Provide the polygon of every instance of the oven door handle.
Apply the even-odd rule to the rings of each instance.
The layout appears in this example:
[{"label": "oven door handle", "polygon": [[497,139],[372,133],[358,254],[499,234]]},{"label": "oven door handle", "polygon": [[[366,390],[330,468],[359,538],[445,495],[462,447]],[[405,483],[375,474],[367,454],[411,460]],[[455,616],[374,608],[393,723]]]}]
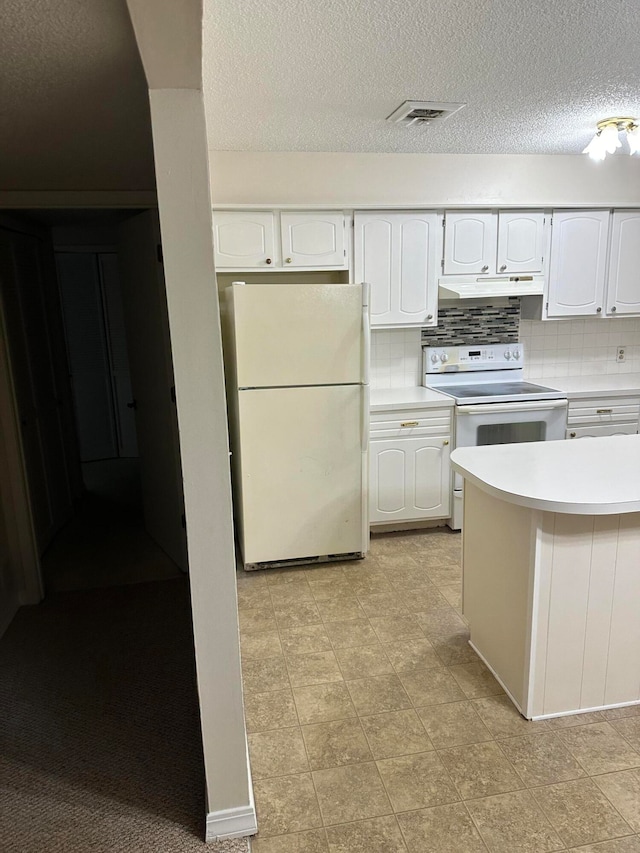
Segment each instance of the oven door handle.
[{"label": "oven door handle", "polygon": [[536,411],[542,411],[567,407],[567,399],[561,399],[557,400],[506,403],[502,404],[498,403],[485,405],[470,405],[456,406],[455,410],[457,415],[464,414],[487,414],[514,413]]}]

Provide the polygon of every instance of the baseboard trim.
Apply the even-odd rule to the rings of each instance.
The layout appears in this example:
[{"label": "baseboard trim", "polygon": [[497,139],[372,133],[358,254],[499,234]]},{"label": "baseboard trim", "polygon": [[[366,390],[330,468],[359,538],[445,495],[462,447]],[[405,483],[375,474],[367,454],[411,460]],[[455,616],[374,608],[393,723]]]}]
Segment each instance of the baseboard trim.
[{"label": "baseboard trim", "polygon": [[206,820],[206,842],[210,842],[225,839],[249,836],[257,833],[257,821],[255,808],[253,804],[208,813]]}]

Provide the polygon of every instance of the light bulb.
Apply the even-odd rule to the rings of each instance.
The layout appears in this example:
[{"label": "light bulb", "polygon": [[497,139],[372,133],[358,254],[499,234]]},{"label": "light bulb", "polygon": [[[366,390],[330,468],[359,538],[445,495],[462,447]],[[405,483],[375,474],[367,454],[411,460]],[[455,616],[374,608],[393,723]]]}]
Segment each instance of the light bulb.
[{"label": "light bulb", "polygon": [[606,153],[613,154],[616,150],[616,149],[621,147],[621,143],[618,135],[619,133],[617,125],[607,125],[602,129],[601,134],[602,144],[606,152]]},{"label": "light bulb", "polygon": [[634,129],[627,132],[627,139],[629,144],[630,154],[632,155],[640,152],[640,125],[634,128]]},{"label": "light bulb", "polygon": [[597,133],[583,151],[590,156],[590,158],[596,161],[601,161],[605,159],[607,151],[601,133]]}]

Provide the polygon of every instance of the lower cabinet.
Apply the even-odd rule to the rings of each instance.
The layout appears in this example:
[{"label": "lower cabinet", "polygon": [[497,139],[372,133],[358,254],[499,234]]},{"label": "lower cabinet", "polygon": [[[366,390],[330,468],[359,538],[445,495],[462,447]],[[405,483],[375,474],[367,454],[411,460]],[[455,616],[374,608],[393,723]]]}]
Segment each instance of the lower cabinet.
[{"label": "lower cabinet", "polygon": [[437,410],[439,415],[431,422],[422,412],[420,417],[411,417],[417,413],[389,413],[386,421],[372,421],[372,439],[370,443],[369,514],[371,524],[376,524],[450,517],[451,481],[449,457],[450,449],[450,420],[441,416],[443,410]]},{"label": "lower cabinet", "polygon": [[570,439],[634,434],[638,433],[640,413],[640,398],[631,396],[619,396],[570,400],[568,408],[566,438]]}]

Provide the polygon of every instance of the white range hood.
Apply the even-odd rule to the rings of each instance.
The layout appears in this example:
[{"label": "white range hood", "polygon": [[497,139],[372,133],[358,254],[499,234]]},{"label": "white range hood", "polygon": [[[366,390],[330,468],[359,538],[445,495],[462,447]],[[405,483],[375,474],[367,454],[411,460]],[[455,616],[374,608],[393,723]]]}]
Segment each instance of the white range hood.
[{"label": "white range hood", "polygon": [[543,295],[544,286],[544,276],[523,275],[507,277],[503,276],[491,278],[485,277],[451,280],[439,279],[439,299],[483,299],[497,297]]}]

